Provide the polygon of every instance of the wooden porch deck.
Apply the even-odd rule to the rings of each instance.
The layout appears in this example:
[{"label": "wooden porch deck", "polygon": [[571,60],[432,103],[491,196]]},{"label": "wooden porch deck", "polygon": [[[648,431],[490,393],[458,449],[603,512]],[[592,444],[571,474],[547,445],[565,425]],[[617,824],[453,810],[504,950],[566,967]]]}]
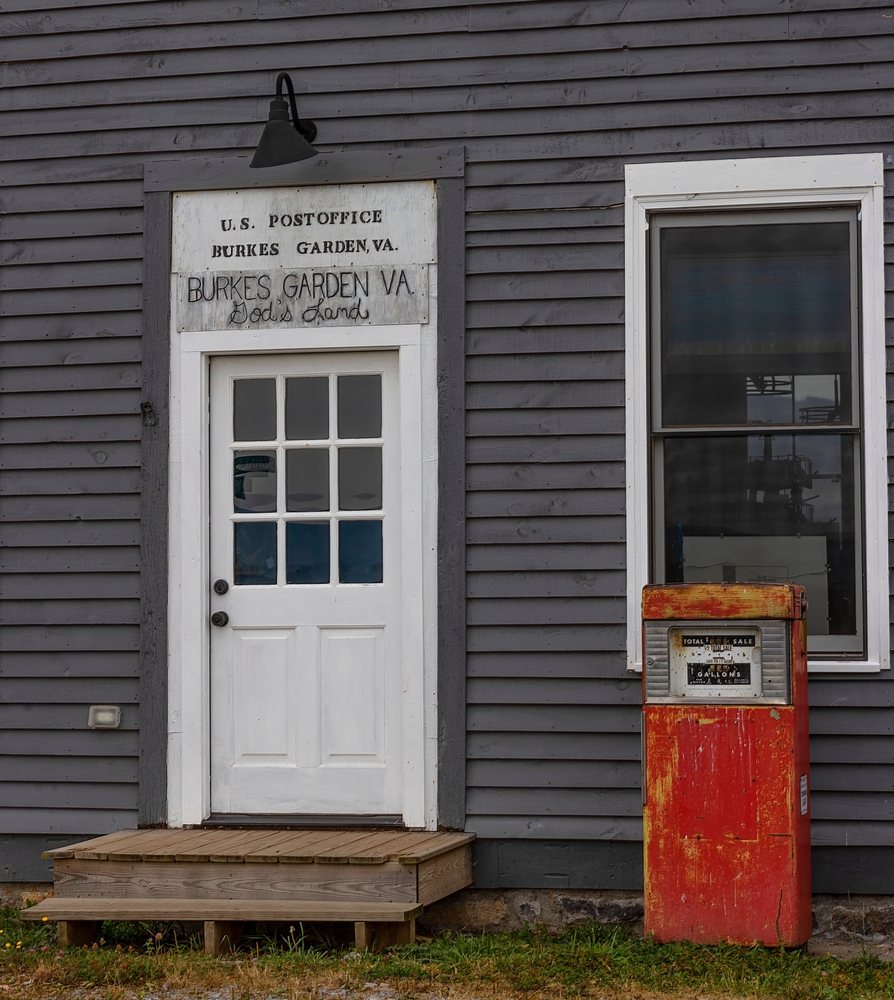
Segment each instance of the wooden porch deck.
[{"label": "wooden porch deck", "polygon": [[135,830],[113,834],[44,853],[54,862],[54,896],[22,912],[23,919],[59,921],[60,944],[87,944],[96,935],[101,919],[204,921],[206,951],[217,954],[236,945],[245,921],[353,921],[358,948],[377,947],[414,941],[415,920],[424,906],[472,884],[471,834],[392,831],[237,829]]}]

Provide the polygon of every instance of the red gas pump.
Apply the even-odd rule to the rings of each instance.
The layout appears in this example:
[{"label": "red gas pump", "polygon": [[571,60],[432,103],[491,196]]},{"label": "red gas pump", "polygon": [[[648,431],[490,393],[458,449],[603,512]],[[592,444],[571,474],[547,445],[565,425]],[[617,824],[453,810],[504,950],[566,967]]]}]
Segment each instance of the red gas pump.
[{"label": "red gas pump", "polygon": [[809,766],[805,590],[796,584],[685,584],[647,586],[643,592],[643,767],[645,875],[645,932],[660,941],[682,940],[795,946],[806,942],[812,931],[809,801]]}]

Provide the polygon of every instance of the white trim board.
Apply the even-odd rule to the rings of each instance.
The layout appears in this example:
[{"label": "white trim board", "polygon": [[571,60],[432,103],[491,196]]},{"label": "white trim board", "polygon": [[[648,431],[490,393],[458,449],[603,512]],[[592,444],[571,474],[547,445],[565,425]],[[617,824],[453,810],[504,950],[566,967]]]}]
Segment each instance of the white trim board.
[{"label": "white trim board", "polygon": [[402,502],[410,513],[406,548],[413,551],[417,567],[404,615],[415,618],[404,662],[423,665],[421,670],[406,670],[403,680],[403,821],[408,827],[437,829],[437,428],[437,341],[436,328],[437,268],[433,264],[429,271],[432,322],[424,325],[316,329],[311,342],[308,330],[281,330],[177,333],[172,322],[171,355],[169,494],[170,542],[168,615],[169,623],[168,826],[198,825],[210,815],[210,697],[208,663],[209,577],[208,442],[208,372],[213,355],[393,349],[399,352],[402,460],[413,471]]},{"label": "white trim board", "polygon": [[861,267],[864,506],[866,621],[866,659],[810,661],[811,672],[867,672],[890,668],[887,502],[887,464],[885,396],[883,153],[637,164],[627,164],[625,172],[625,334],[627,514],[627,640],[628,670],[642,670],[641,591],[649,579],[650,506],[649,437],[647,388],[649,384],[648,333],[647,238],[650,212],[718,209],[806,207],[839,204],[859,205],[862,238]]}]

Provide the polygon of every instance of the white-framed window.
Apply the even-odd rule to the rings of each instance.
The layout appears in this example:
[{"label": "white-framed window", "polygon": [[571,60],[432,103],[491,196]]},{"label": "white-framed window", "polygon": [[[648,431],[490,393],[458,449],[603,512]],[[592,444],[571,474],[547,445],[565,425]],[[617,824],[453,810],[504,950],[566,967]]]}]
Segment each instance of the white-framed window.
[{"label": "white-framed window", "polygon": [[627,165],[625,202],[626,320],[628,668],[641,669],[641,590],[647,582],[803,582],[807,588],[809,668],[815,671],[875,671],[889,667],[883,248],[883,155],[879,153]]}]

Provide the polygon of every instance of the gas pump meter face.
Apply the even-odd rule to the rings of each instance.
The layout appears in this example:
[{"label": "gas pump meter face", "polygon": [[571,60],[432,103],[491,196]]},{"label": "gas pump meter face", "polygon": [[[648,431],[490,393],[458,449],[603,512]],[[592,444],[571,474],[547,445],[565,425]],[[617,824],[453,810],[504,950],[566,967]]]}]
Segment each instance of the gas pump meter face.
[{"label": "gas pump meter face", "polygon": [[700,625],[672,627],[668,630],[668,648],[671,697],[692,698],[699,700],[744,700],[760,698],[763,692],[762,679],[762,631],[760,627],[738,625],[718,626],[713,623],[707,627]]}]

